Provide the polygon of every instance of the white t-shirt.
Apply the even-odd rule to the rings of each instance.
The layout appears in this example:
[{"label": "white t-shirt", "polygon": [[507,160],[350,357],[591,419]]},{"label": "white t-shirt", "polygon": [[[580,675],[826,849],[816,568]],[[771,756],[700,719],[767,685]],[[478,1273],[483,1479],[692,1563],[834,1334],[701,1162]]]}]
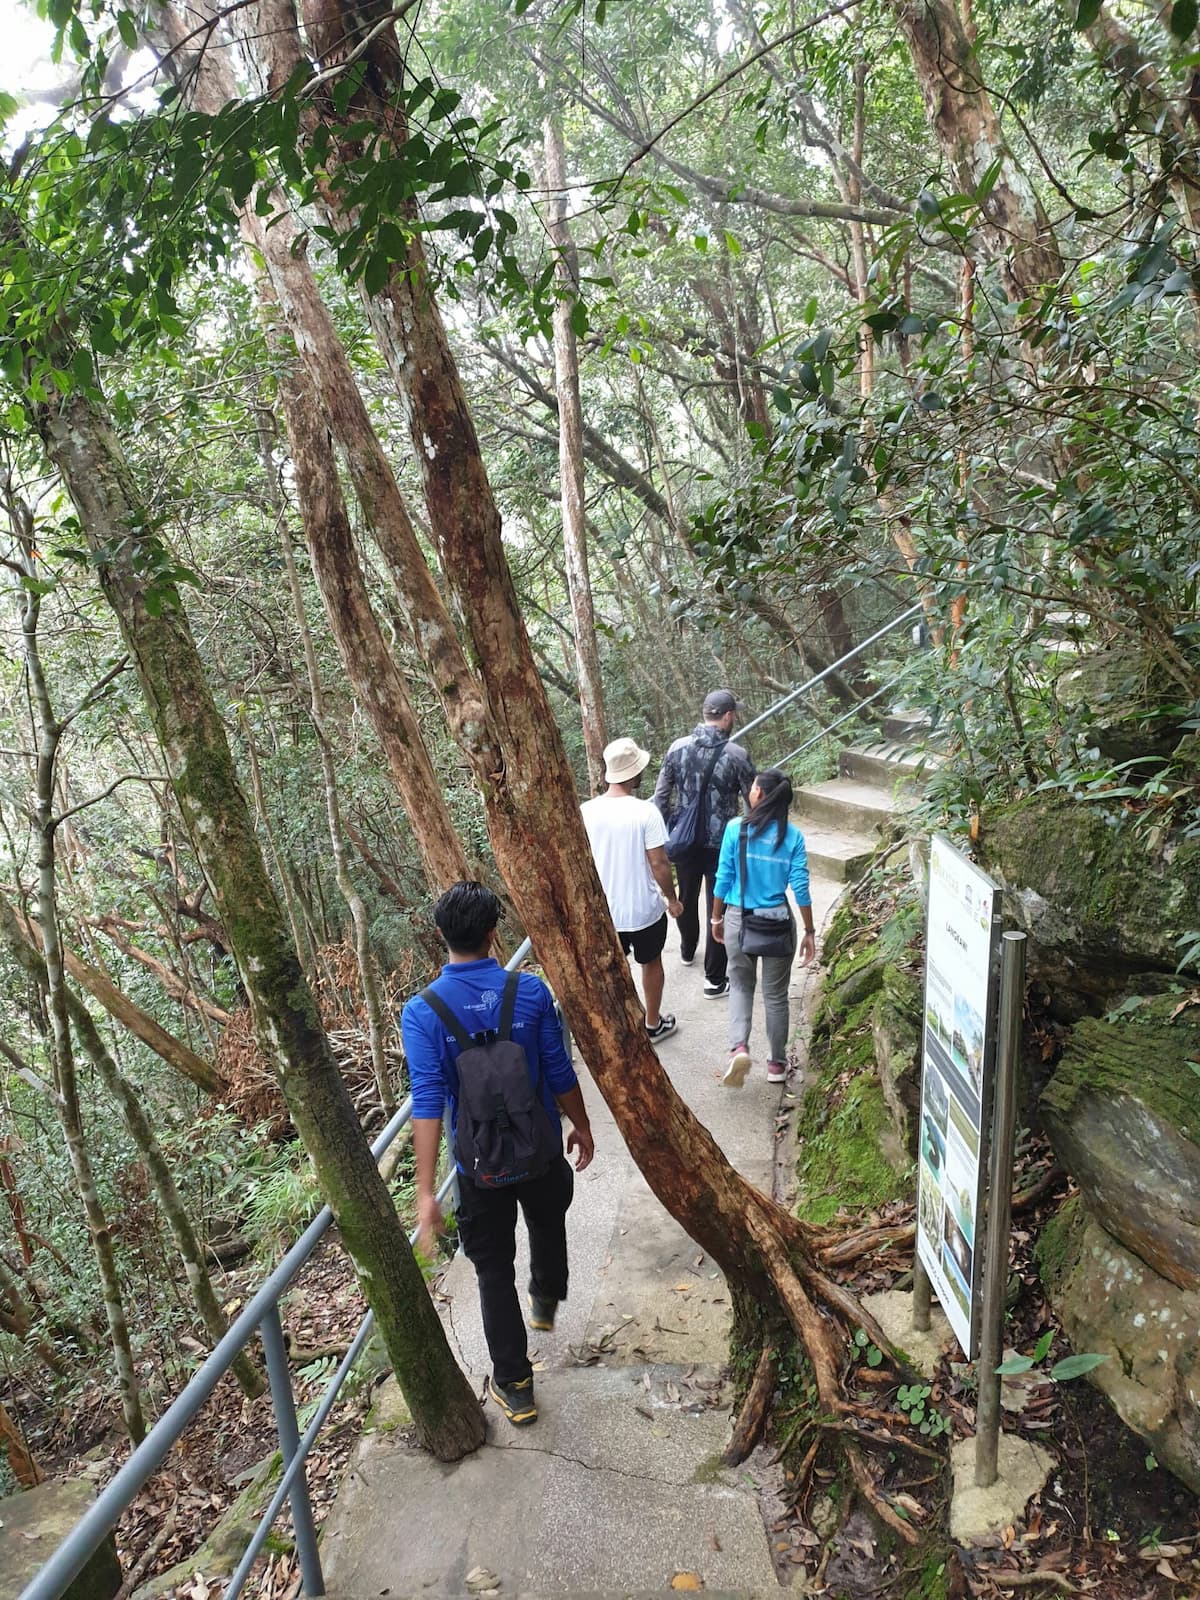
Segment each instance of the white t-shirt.
[{"label": "white t-shirt", "polygon": [[585,802],[580,808],[596,864],[617,931],[632,933],[655,924],[664,914],[664,904],[647,859],[646,851],[666,844],[668,828],[654,803],[634,796],[610,796],[605,794]]}]

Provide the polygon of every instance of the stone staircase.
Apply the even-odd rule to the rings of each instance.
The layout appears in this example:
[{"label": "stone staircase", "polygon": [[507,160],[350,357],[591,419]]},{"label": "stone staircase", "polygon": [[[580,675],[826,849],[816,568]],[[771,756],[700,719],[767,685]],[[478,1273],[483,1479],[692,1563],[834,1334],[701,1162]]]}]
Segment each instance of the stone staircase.
[{"label": "stone staircase", "polygon": [[926,723],[899,717],[885,723],[883,741],[849,747],[840,752],[837,778],[797,788],[791,817],[804,834],[811,873],[841,883],[852,882],[862,875],[886,824],[916,802],[920,774],[938,763],[938,756],[916,749],[911,741],[928,730]]}]

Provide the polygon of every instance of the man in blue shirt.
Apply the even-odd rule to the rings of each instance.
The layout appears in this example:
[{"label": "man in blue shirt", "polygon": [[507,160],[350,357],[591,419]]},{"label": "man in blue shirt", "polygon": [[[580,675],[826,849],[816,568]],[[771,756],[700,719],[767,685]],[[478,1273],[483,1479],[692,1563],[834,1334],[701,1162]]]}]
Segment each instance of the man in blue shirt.
[{"label": "man in blue shirt", "polygon": [[[530,1238],[531,1272],[529,1287],[530,1327],[546,1332],[553,1329],[557,1304],[567,1296],[568,1268],[565,1217],[573,1195],[574,1178],[569,1162],[563,1158],[540,1176],[497,1189],[479,1187],[459,1168],[458,1226],[462,1247],[476,1269],[486,1338],[493,1367],[488,1393],[515,1426],[537,1420],[525,1325],[515,1284],[515,1230],[519,1204]],[[445,892],[434,909],[435,922],[448,948],[448,961],[431,987],[469,1036],[497,1028],[506,973],[490,953],[500,912],[498,897],[482,884],[461,881]],[[445,1225],[436,1197],[436,1170],[444,1110],[449,1104],[452,1141],[459,1108],[458,1043],[420,995],[410,998],[402,1012],[402,1033],[413,1098],[413,1140],[417,1169],[418,1218],[423,1245]],[[573,1124],[566,1145],[580,1171],[592,1161],[594,1144],[582,1093],[564,1044],[561,1027],[549,988],[533,974],[520,974],[510,1037],[524,1049],[531,1077],[556,1125],[561,1110]]]}]

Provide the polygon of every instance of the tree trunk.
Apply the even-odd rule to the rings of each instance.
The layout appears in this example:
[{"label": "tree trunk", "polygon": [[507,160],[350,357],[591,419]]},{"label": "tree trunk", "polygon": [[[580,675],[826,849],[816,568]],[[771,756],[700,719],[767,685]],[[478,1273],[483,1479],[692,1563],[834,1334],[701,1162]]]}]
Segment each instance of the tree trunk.
[{"label": "tree trunk", "polygon": [[584,742],[591,790],[598,793],[604,786],[604,750],[607,740],[605,709],[589,571],[586,533],[582,411],[577,342],[573,319],[578,300],[578,261],[567,217],[565,164],[561,129],[555,115],[546,118],[544,132],[550,239],[556,251],[555,270],[554,349],[559,410],[560,464],[565,565],[573,620],[578,686]]},{"label": "tree trunk", "polygon": [[994,164],[999,162],[999,174],[981,209],[977,226],[987,253],[997,260],[1003,285],[1012,300],[1021,301],[1039,294],[1062,277],[1063,264],[1050,221],[1029,180],[1010,151],[981,73],[978,59],[960,16],[949,0],[892,0],[892,6],[908,44],[929,121],[952,171],[955,186],[964,194],[973,194]]},{"label": "tree trunk", "polygon": [[32,1489],[45,1479],[30,1452],[21,1432],[2,1403],[0,1403],[0,1445],[4,1450],[13,1477],[20,1489]]},{"label": "tree trunk", "polygon": [[105,556],[97,570],[137,672],[176,797],[249,997],[257,1042],[274,1069],[380,1328],[422,1443],[441,1459],[456,1459],[477,1447],[485,1437],[481,1408],[452,1354],[331,1052],[267,870],[187,617],[179,604],[147,603],[146,567],[135,567],[140,529],[151,526],[111,426],[89,398],[76,394],[38,409],[36,418],[49,454],[64,479],[91,547]]},{"label": "tree trunk", "polygon": [[[55,759],[63,730],[54,713],[36,639],[41,597],[32,586],[25,594],[22,623],[25,662],[38,728],[38,749],[35,768],[34,812],[37,847],[38,888],[36,917],[43,947],[53,1066],[58,1109],[78,1194],[85,1214],[101,1287],[125,1428],[135,1446],[144,1438],[146,1429],[111,1230],[96,1185],[80,1107],[67,1002],[67,988],[58,924],[54,831]],[[31,519],[28,537],[22,540],[28,578],[37,583]]]},{"label": "tree trunk", "polygon": [[[333,758],[329,740],[323,691],[286,518],[280,518],[280,534],[291,595],[301,639],[309,686],[313,721],[318,742],[335,879],[350,912],[354,934],[355,951],[367,1022],[372,1069],[382,1108],[390,1119],[397,1107],[388,1072],[385,1045],[385,1027],[378,975],[370,944],[368,912],[350,874]],[[329,487],[341,502],[335,478]],[[312,457],[305,458],[305,471],[312,471]]]},{"label": "tree trunk", "polygon": [[[229,1326],[215,1295],[201,1245],[139,1095],[120,1070],[85,1005],[68,987],[66,991],[67,1008],[75,1033],[117,1107],[147,1169],[181,1257],[196,1309],[214,1344],[223,1337]],[[47,963],[28,942],[19,915],[0,893],[0,938],[23,971],[37,984],[49,988]],[[234,1360],[233,1371],[244,1392],[252,1398],[264,1392],[264,1381],[244,1351]]]},{"label": "tree trunk", "polygon": [[[37,1309],[26,1300],[20,1284],[9,1272],[0,1257],[0,1330],[29,1345],[48,1370],[58,1377],[68,1377],[71,1373],[71,1367],[45,1338],[30,1339],[30,1331],[38,1315]],[[54,1093],[47,1084],[48,1092]]]}]

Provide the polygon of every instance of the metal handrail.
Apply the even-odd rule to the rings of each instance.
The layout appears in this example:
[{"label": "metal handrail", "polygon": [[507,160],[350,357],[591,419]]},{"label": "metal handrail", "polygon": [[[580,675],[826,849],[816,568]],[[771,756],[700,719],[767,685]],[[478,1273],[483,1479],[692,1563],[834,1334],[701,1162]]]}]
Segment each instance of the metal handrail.
[{"label": "metal handrail", "polygon": [[774,763],[778,767],[784,767],[823,739],[834,730],[859,714],[863,707],[868,705],[898,685],[901,680],[902,674],[897,675],[826,726],[822,728],[790,753]]},{"label": "metal handrail", "polygon": [[[305,1595],[318,1597],[325,1592],[303,1470],[313,1442],[365,1343],[374,1315],[367,1313],[302,1439],[297,1439],[294,1400],[278,1316],[278,1302],[334,1222],[330,1207],[324,1206],[230,1326],[194,1376],[19,1595],[18,1600],[59,1600],[185,1431],[255,1332],[263,1329],[278,1434],[286,1470],[244,1557],[226,1590],[226,1600],[235,1600],[286,1498],[290,1494]],[[412,1118],[413,1100],[410,1094],[371,1145],[372,1158],[377,1162]],[[527,937],[506,964],[507,971],[518,968],[532,950]],[[441,1201],[453,1192],[456,1174],[453,1165],[438,1194]]]},{"label": "metal handrail", "polygon": [[776,715],[786,707],[811,690],[836,671],[893,630],[918,615],[923,609],[921,602],[916,602],[848,652],[798,687],[779,699],[765,711],[738,730],[738,737],[743,737]]}]

